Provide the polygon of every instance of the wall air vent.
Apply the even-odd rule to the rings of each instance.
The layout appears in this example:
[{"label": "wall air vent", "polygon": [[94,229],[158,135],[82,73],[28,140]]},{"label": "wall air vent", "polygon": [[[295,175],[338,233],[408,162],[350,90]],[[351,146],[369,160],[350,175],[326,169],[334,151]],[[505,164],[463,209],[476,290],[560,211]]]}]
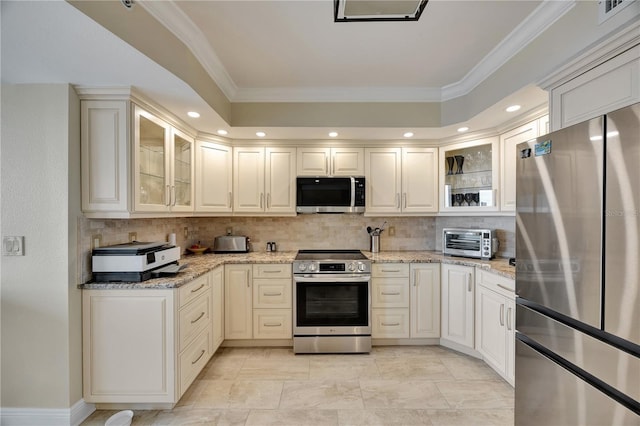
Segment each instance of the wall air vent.
[{"label": "wall air vent", "polygon": [[633,15],[637,15],[640,11],[640,0],[598,0],[598,24],[601,24],[605,21],[621,11],[626,8],[632,5],[626,13],[630,13]]},{"label": "wall air vent", "polygon": [[428,1],[429,0],[334,0],[334,22],[341,22],[385,21],[417,21],[420,17]]}]

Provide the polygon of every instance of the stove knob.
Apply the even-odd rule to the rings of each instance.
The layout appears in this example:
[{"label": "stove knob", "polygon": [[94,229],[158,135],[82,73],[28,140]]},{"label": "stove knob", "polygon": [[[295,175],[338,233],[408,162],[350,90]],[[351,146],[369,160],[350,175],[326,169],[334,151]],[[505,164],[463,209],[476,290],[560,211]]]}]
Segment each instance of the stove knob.
[{"label": "stove knob", "polygon": [[309,271],[313,272],[314,271],[315,271],[317,267],[315,263],[311,263],[310,265],[309,263]]},{"label": "stove knob", "polygon": [[355,262],[351,262],[347,265],[347,269],[352,272],[356,270],[356,266]]},{"label": "stove knob", "polygon": [[358,265],[358,270],[362,272],[365,271],[366,267],[367,266],[363,263],[359,262]]},{"label": "stove knob", "polygon": [[298,267],[299,270],[301,271],[305,271],[307,269],[307,265],[303,263],[300,263]]}]

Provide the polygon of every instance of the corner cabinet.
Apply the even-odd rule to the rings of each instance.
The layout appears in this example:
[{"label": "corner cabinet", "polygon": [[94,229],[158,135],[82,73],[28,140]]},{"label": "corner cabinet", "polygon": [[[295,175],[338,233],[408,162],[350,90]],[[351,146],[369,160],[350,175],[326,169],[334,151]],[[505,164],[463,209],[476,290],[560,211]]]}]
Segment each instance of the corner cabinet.
[{"label": "corner cabinet", "polygon": [[499,172],[499,137],[491,137],[478,140],[454,144],[441,147],[439,158],[441,183],[440,211],[462,213],[497,211],[500,205],[498,198]]},{"label": "corner cabinet", "polygon": [[447,264],[441,264],[441,338],[444,343],[453,343],[452,347],[474,349],[474,281],[475,267]]},{"label": "corner cabinet", "polygon": [[194,138],[183,130],[179,129],[127,99],[95,100],[82,95],[81,104],[81,143],[82,209],[87,217],[116,218],[141,217],[159,213],[177,216],[193,213],[194,206]]},{"label": "corner cabinet", "polygon": [[295,215],[296,200],[295,195],[296,148],[234,147],[233,152],[233,209],[234,213],[267,213],[275,215]]},{"label": "corner cabinet", "polygon": [[95,403],[102,408],[126,406],[134,408],[171,408],[177,403],[218,347],[213,335],[214,313],[214,298],[211,292],[210,272],[177,289],[135,289],[83,290],[83,395],[86,402]]},{"label": "corner cabinet", "polygon": [[416,148],[366,148],[365,153],[365,164],[367,184],[366,214],[399,214],[404,215],[430,213],[435,213],[438,209],[437,148],[414,147]]},{"label": "corner cabinet", "polygon": [[195,151],[195,213],[232,213],[233,179],[232,169],[233,161],[232,147],[208,141],[196,140]]}]

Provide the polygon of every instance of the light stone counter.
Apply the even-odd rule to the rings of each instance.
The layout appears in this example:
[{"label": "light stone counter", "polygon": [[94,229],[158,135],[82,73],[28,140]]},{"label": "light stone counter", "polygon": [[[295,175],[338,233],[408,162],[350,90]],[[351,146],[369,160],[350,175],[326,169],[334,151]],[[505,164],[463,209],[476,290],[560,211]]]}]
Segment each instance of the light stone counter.
[{"label": "light stone counter", "polygon": [[[298,252],[292,251],[290,252],[256,252],[233,254],[219,254],[185,255],[179,261],[179,265],[187,265],[184,269],[175,276],[151,279],[143,282],[91,282],[79,285],[80,289],[158,289],[177,288],[187,283],[221,265],[228,264],[281,263],[292,263]],[[431,251],[386,251],[375,253],[363,251],[364,255],[375,263],[447,263],[481,268],[511,279],[515,279],[515,267],[509,265],[507,259],[498,259],[487,261],[447,256],[443,256],[441,252]]]}]

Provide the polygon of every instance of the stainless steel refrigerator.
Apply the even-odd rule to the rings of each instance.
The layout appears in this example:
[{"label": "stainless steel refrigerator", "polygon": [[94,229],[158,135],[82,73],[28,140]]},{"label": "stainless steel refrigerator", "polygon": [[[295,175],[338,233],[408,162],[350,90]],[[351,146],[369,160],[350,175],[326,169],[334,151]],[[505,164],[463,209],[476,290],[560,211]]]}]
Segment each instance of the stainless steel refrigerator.
[{"label": "stainless steel refrigerator", "polygon": [[640,425],[640,103],[517,145],[516,279],[516,338],[515,425]]}]

